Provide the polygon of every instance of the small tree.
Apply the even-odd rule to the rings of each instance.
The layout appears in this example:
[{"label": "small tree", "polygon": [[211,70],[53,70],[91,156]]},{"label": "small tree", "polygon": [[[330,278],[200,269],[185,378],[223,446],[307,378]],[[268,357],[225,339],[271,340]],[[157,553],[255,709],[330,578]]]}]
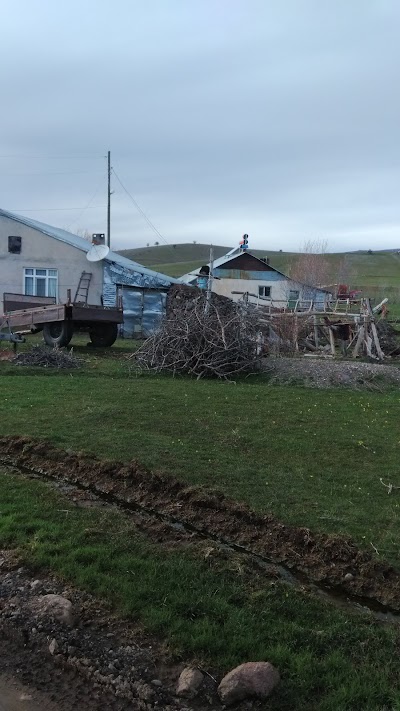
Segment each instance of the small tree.
[{"label": "small tree", "polygon": [[329,281],[330,271],[328,261],[325,256],[327,249],[327,244],[326,240],[317,239],[319,240],[307,240],[304,244],[299,254],[292,263],[289,269],[289,275],[292,280],[309,286],[316,287],[323,286]]}]

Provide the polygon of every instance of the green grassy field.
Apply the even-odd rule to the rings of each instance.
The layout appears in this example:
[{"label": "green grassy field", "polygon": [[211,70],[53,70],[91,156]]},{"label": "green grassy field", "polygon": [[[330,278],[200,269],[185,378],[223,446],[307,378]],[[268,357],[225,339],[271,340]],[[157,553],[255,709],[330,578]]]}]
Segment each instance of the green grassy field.
[{"label": "green grassy field", "polygon": [[36,569],[49,568],[65,579],[110,602],[119,613],[141,622],[146,630],[165,640],[172,660],[193,660],[218,675],[245,660],[269,660],[279,668],[283,680],[265,708],[278,711],[356,711],[399,710],[398,671],[399,632],[395,627],[377,624],[369,618],[343,613],[303,592],[253,574],[250,578],[231,560],[219,561],[186,550],[166,549],[152,543],[136,530],[127,517],[114,511],[75,508],[70,502],[43,483],[28,481],[0,470],[0,540],[2,545],[18,546],[25,561]]},{"label": "green grassy field", "polygon": [[[400,499],[395,493],[389,497],[379,479],[399,485],[398,463],[400,391],[360,392],[341,390],[316,391],[298,387],[272,386],[264,376],[231,383],[133,375],[127,365],[133,342],[119,341],[116,348],[102,354],[82,347],[80,338],[74,352],[85,360],[80,371],[38,371],[0,362],[0,421],[2,434],[23,434],[48,439],[61,447],[90,451],[102,457],[124,460],[135,458],[147,466],[193,483],[217,488],[260,511],[272,512],[282,521],[324,531],[351,535],[361,546],[400,567],[399,537]],[[45,485],[2,473],[0,477],[0,544],[19,547],[30,564],[48,568],[111,602],[119,612],[140,620],[145,628],[167,640],[172,654],[203,662],[221,672],[247,659],[269,659],[281,669],[283,682],[267,709],[333,711],[400,711],[400,698],[398,669],[399,627],[375,623],[373,619],[340,611],[300,590],[253,575],[249,577],[229,562],[213,562],[196,553],[157,546],[136,531],[125,516],[112,511],[75,509]],[[71,514],[61,518],[58,510],[71,507]]]},{"label": "green grassy field", "polygon": [[358,393],[344,390],[317,391],[303,388],[270,386],[266,378],[248,379],[235,384],[210,381],[200,382],[163,376],[130,376],[124,356],[107,358],[84,354],[88,361],[82,370],[69,373],[26,373],[23,368],[0,363],[2,395],[0,414],[3,434],[23,433],[48,438],[61,446],[87,450],[117,459],[137,458],[150,468],[160,469],[194,483],[218,488],[258,509],[272,511],[284,521],[329,531],[348,533],[367,546],[372,542],[385,556],[400,563],[397,546],[400,506],[397,498],[388,496],[378,477],[397,482],[398,471],[400,391]]}]

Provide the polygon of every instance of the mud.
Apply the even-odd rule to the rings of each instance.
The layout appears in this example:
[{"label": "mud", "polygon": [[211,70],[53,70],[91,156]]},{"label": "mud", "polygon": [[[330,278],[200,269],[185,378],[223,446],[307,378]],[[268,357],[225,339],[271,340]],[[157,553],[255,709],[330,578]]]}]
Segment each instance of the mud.
[{"label": "mud", "polygon": [[[216,684],[207,676],[198,699],[189,703],[174,697],[177,679],[185,664],[181,662],[171,662],[157,641],[148,636],[134,623],[114,617],[106,606],[86,593],[64,584],[55,578],[46,576],[34,579],[28,568],[21,567],[17,556],[11,551],[0,551],[0,711],[20,711],[24,709],[51,711],[104,711],[154,711],[159,708],[168,711],[203,711],[221,708],[216,695]],[[50,617],[39,617],[35,612],[35,601],[38,596],[49,593],[62,594],[72,601],[76,618],[75,627],[69,628]],[[56,639],[57,645],[55,653],[51,654],[48,643]]]},{"label": "mud", "polygon": [[[63,482],[84,486],[118,504],[133,507],[138,506],[204,534],[248,550],[275,564],[283,565],[286,570],[301,574],[311,581],[326,588],[389,608],[393,611],[400,611],[400,572],[383,560],[374,558],[369,552],[359,549],[350,538],[317,532],[285,525],[270,515],[262,515],[253,511],[244,504],[236,503],[221,493],[190,486],[172,477],[152,472],[135,461],[126,464],[98,459],[88,454],[61,450],[48,443],[24,437],[0,437],[0,461],[50,475]],[[350,581],[344,579],[349,573],[353,576]]]}]

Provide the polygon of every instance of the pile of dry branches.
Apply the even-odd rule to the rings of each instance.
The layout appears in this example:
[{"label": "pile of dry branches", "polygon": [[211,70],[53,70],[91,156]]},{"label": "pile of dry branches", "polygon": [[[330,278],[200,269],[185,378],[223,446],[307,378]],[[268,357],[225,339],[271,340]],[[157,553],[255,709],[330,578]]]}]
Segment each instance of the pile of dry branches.
[{"label": "pile of dry branches", "polygon": [[249,373],[258,371],[260,360],[260,345],[258,319],[255,311],[251,311],[227,299],[222,304],[211,298],[209,303],[205,294],[200,293],[194,298],[185,300],[171,312],[158,331],[149,338],[133,356],[141,370],[168,371],[174,374],[188,374],[197,378],[212,377],[229,379],[240,373]]},{"label": "pile of dry branches", "polygon": [[25,366],[36,366],[48,368],[79,368],[82,362],[72,354],[72,348],[69,352],[56,348],[51,349],[40,345],[35,345],[28,351],[19,353],[13,360],[14,364]]}]

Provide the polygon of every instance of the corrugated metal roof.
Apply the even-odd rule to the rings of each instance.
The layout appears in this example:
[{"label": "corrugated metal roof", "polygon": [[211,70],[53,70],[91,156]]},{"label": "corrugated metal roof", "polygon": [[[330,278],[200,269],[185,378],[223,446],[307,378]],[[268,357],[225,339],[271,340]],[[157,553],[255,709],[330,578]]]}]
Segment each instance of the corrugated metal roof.
[{"label": "corrugated metal roof", "polygon": [[[0,215],[37,230],[47,235],[70,245],[87,253],[91,247],[91,243],[79,236],[60,228],[54,227],[38,221],[0,209]],[[110,251],[105,260],[119,265],[127,269],[143,274],[161,279],[170,283],[182,283],[181,279],[176,279],[167,275],[153,271],[136,262],[114,252]]]}]

